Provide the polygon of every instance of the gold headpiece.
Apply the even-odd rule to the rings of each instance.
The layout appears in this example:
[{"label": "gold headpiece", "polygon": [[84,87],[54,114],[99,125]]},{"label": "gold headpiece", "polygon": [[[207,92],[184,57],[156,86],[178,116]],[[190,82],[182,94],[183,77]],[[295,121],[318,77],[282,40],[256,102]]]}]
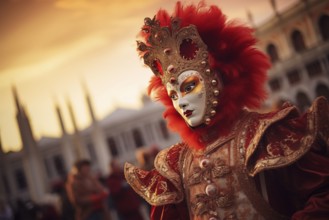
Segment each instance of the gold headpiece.
[{"label": "gold headpiece", "polygon": [[192,25],[179,29],[180,25],[180,20],[176,18],[171,19],[171,32],[169,27],[160,27],[159,23],[156,19],[144,18],[145,25],[143,31],[149,33],[149,36],[147,40],[147,45],[142,42],[137,41],[139,50],[145,52],[143,58],[145,64],[149,66],[156,76],[160,77],[165,84],[171,80],[176,79],[179,74],[186,70],[192,69],[210,73],[210,70],[208,66],[208,54],[207,47],[203,42],[198,33],[196,26]]},{"label": "gold headpiece", "polygon": [[202,40],[195,26],[191,25],[181,28],[179,18],[171,18],[171,29],[168,27],[161,27],[158,20],[154,19],[146,18],[144,20],[145,25],[143,31],[148,34],[147,42],[145,43],[138,41],[137,40],[138,50],[144,52],[143,58],[145,64],[149,66],[155,75],[161,78],[163,84],[166,85],[168,82],[175,83],[179,75],[183,72],[189,70],[196,70],[205,78],[207,98],[207,113],[205,117],[205,123],[209,124],[212,118],[216,113],[215,108],[218,104],[219,89],[218,85],[219,83],[218,76],[209,68],[207,45]]}]

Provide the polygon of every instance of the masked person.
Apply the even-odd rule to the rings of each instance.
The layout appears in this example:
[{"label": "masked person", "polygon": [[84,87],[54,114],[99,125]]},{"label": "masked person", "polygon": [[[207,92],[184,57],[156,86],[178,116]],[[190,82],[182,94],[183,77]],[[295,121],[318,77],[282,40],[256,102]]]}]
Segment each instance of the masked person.
[{"label": "masked person", "polygon": [[246,109],[258,108],[266,96],[264,86],[266,79],[266,72],[270,66],[267,57],[254,47],[256,42],[252,34],[252,29],[234,22],[229,22],[217,6],[208,7],[204,4],[184,6],[178,2],[174,13],[170,16],[167,11],[160,10],[153,19],[145,18],[141,33],[142,41],[138,41],[138,49],[145,63],[154,73],[149,86],[149,94],[162,102],[166,108],[164,115],[170,129],[179,133],[183,141],[161,151],[155,159],[155,169],[146,172],[126,162],[125,177],[134,190],[153,206],[151,214],[151,219],[222,219],[326,219],[329,215],[329,160],[328,156],[329,128],[328,102],[323,98],[316,99],[311,108],[302,116],[294,106],[286,105],[274,112],[260,114]]}]

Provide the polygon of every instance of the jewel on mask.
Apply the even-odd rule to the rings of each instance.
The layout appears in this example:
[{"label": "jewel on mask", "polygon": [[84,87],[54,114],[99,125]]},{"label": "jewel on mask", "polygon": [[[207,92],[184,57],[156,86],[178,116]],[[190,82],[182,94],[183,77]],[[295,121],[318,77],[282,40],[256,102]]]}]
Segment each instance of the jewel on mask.
[{"label": "jewel on mask", "polygon": [[171,77],[170,79],[170,83],[173,84],[176,82],[176,78],[175,77]]},{"label": "jewel on mask", "polygon": [[165,50],[164,48],[164,52],[167,56],[168,55],[171,53],[171,49],[170,48],[166,48]]},{"label": "jewel on mask", "polygon": [[212,104],[215,108],[218,104],[218,100],[217,102],[216,100],[212,102]]},{"label": "jewel on mask", "polygon": [[210,69],[206,69],[206,73],[209,74],[211,73],[211,70]]},{"label": "jewel on mask", "polygon": [[210,124],[211,120],[210,118],[206,118],[205,120],[205,124],[208,125]]},{"label": "jewel on mask", "polygon": [[211,84],[215,86],[216,84],[217,86],[217,80],[213,80],[212,79]]},{"label": "jewel on mask", "polygon": [[220,92],[218,91],[220,90],[214,90],[213,93],[215,96],[218,96]]},{"label": "jewel on mask", "polygon": [[212,115],[210,116],[214,116],[216,113],[216,111],[215,110],[211,110],[210,114]]},{"label": "jewel on mask", "polygon": [[167,67],[167,70],[169,73],[173,73],[175,70],[175,68],[172,64]]},{"label": "jewel on mask", "polygon": [[204,66],[206,66],[207,62],[206,61],[202,61],[201,64]]}]

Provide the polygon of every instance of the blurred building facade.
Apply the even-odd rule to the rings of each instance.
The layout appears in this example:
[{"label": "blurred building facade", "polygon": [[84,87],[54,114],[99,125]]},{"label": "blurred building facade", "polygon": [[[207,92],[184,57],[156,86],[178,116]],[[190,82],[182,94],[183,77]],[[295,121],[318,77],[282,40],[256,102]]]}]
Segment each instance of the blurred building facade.
[{"label": "blurred building facade", "polygon": [[306,110],[311,104],[312,100],[321,95],[329,98],[329,1],[321,0],[300,0],[290,8],[283,12],[279,12],[275,0],[270,0],[271,5],[275,15],[265,23],[256,28],[256,35],[259,40],[259,46],[263,51],[267,53],[271,60],[272,66],[268,74],[268,84],[269,98],[266,103],[269,107],[285,101],[289,101],[297,106],[302,111]]},{"label": "blurred building facade", "polygon": [[88,109],[91,120],[91,124],[86,128],[82,130],[78,129],[73,108],[68,101],[67,104],[74,129],[74,133],[68,133],[65,126],[60,108],[56,104],[55,108],[62,133],[61,137],[43,137],[37,141],[35,140],[28,115],[19,98],[17,91],[13,87],[13,92],[17,111],[16,116],[23,146],[21,151],[5,153],[0,147],[0,194],[2,198],[13,203],[18,199],[26,200],[30,199],[35,202],[40,203],[44,203],[47,196],[57,184],[62,184],[66,176],[75,161],[82,158],[91,159],[94,171],[101,176],[105,176],[109,174],[109,164],[111,159],[114,158],[120,162],[128,161],[137,164],[136,152],[157,146],[161,149],[179,141],[179,137],[168,130],[162,115],[164,109],[159,103],[155,103],[144,97],[143,100],[144,106],[140,109],[129,109],[119,108],[101,120],[97,120],[95,116],[91,99],[86,89],[85,91],[86,105]]}]

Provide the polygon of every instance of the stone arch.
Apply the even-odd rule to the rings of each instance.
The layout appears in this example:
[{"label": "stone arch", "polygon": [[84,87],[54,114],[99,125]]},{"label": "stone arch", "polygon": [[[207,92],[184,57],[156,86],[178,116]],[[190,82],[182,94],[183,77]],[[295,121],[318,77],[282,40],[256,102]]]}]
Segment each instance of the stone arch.
[{"label": "stone arch", "polygon": [[311,102],[307,94],[301,91],[299,91],[296,96],[296,100],[297,106],[301,112],[305,112],[307,109],[308,108],[311,106]]},{"label": "stone arch", "polygon": [[279,57],[276,45],[275,45],[272,43],[271,43],[267,45],[266,49],[267,53],[269,56],[272,63],[274,63],[278,61],[279,59]]},{"label": "stone arch", "polygon": [[306,47],[303,34],[302,33],[302,32],[296,29],[292,32],[291,37],[292,44],[296,52],[300,52],[306,49]]},{"label": "stone arch", "polygon": [[329,99],[329,88],[326,84],[320,83],[316,86],[315,93],[317,98],[319,96],[324,96],[328,101]]}]

